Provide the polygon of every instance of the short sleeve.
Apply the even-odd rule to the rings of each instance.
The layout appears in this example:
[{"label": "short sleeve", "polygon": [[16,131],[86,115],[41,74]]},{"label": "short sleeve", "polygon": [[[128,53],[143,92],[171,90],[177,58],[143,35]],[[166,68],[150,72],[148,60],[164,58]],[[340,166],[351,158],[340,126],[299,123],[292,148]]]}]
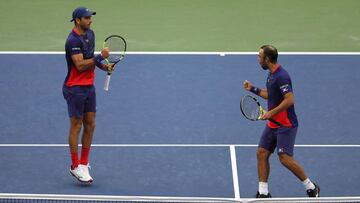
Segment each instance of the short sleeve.
[{"label": "short sleeve", "polygon": [[288,94],[286,93],[291,92],[293,91],[292,88],[291,80],[288,74],[286,74],[281,77],[279,77],[277,81],[279,89],[282,94],[283,95]]},{"label": "short sleeve", "polygon": [[81,41],[78,39],[74,38],[70,38],[68,42],[68,46],[67,47],[68,53],[71,55],[69,56],[82,53],[81,47],[82,47]]}]

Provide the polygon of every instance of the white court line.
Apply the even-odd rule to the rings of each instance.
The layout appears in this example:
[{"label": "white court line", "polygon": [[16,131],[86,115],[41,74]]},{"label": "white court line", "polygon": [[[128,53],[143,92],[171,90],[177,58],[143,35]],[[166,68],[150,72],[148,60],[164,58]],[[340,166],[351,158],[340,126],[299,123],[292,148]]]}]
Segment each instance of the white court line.
[{"label": "white court line", "polygon": [[[172,51],[168,52],[164,51],[155,52],[139,51],[130,51],[125,53],[128,55],[222,55],[220,56],[229,55],[256,55],[259,53],[257,52],[225,52],[218,51],[210,52],[180,52],[176,51],[172,52]],[[360,52],[279,52],[280,55],[360,55]],[[63,51],[0,51],[0,55],[3,54],[34,54],[55,55],[63,55],[66,53]],[[95,54],[99,54],[101,52],[95,52]]]},{"label": "white court line", "polygon": [[[259,145],[255,144],[92,144],[93,147],[228,147],[232,146],[239,147],[256,147]],[[295,147],[304,148],[360,148],[360,143],[359,145],[355,144],[347,145],[329,145],[325,144],[323,145],[317,144],[311,145],[302,144],[298,145],[295,145]],[[0,144],[0,147],[68,147],[68,144]]]},{"label": "white court line", "polygon": [[195,202],[193,201],[200,202],[233,202],[236,200],[233,198],[227,198],[205,197],[183,197],[161,196],[121,196],[99,195],[71,195],[49,194],[32,194],[10,193],[0,193],[0,200],[3,199],[39,200],[64,200],[87,201],[145,201],[168,202],[170,201],[175,202]]},{"label": "white court line", "polygon": [[32,194],[10,193],[0,193],[0,199],[25,200],[60,200],[91,201],[138,201],[175,202],[228,202],[242,202],[246,203],[257,202],[292,202],[297,203],[302,202],[306,203],[313,202],[360,202],[360,196],[334,197],[305,198],[302,197],[291,198],[277,198],[265,199],[261,200],[252,198],[244,198],[239,200],[232,198],[201,197],[184,197],[162,196],[121,196],[99,195],[75,195],[43,194]]},{"label": "white court line", "polygon": [[231,144],[230,149],[231,162],[232,170],[233,183],[235,198],[236,200],[240,200],[240,191],[238,179],[238,175],[237,162],[235,146]]}]

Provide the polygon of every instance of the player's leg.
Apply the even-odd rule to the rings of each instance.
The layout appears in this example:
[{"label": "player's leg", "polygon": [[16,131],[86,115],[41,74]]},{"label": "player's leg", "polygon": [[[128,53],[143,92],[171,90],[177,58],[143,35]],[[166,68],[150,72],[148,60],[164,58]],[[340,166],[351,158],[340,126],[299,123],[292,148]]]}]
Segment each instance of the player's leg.
[{"label": "player's leg", "polygon": [[76,86],[72,87],[68,87],[64,85],[63,88],[63,94],[68,106],[68,112],[70,119],[70,127],[69,131],[68,140],[71,156],[72,164],[71,168],[73,169],[77,167],[79,163],[78,154],[78,144],[79,134],[83,123],[83,114],[85,98],[83,94],[81,94],[81,88]]},{"label": "player's leg", "polygon": [[285,153],[281,153],[280,155],[279,153],[279,159],[282,165],[289,169],[299,180],[303,181],[308,178],[307,177],[304,170],[300,164],[291,156]]},{"label": "player's leg", "polygon": [[269,156],[270,158],[271,153],[269,150],[259,147],[258,148],[256,154],[257,155],[258,171],[258,176],[259,182],[267,182],[268,180],[269,175],[270,171]]},{"label": "player's leg", "polygon": [[86,100],[86,96],[84,93],[83,88],[78,86],[70,87],[65,87],[64,85],[63,91],[64,97],[66,100],[68,105],[68,109],[70,120],[70,124],[69,137],[68,137],[72,163],[70,170],[71,175],[72,175],[81,182],[92,182],[86,175],[83,169],[80,165],[78,157],[78,144],[79,134],[83,124],[84,110]]},{"label": "player's leg", "polygon": [[88,162],[89,157],[90,149],[92,142],[94,132],[95,128],[95,119],[96,113],[94,112],[86,112],[84,118],[83,122],[84,128],[82,139],[82,150],[81,155],[80,164],[85,165],[87,165],[89,161]]},{"label": "player's leg", "polygon": [[96,115],[96,96],[95,89],[93,86],[87,88],[87,94],[85,106],[84,110],[85,114],[83,122],[84,128],[82,139],[82,150],[80,163],[83,165],[88,165],[88,160],[94,132],[96,123],[95,121]]},{"label": "player's leg", "polygon": [[293,157],[293,153],[296,136],[297,131],[297,127],[293,128],[279,128],[277,132],[277,150],[281,164],[283,165],[293,173],[303,184],[306,189],[309,196],[313,196],[313,195],[309,195],[309,193],[315,193],[314,197],[318,197],[320,189],[319,188],[316,184],[312,183],[306,174],[303,168]]},{"label": "player's leg", "polygon": [[81,117],[77,118],[75,117],[71,117],[70,120],[70,128],[69,133],[68,140],[71,156],[72,163],[71,168],[73,169],[77,167],[78,167],[79,163],[78,154],[78,144],[79,134],[83,123],[82,122],[83,118]]},{"label": "player's leg", "polygon": [[80,131],[82,126],[82,122],[83,118],[81,117],[75,118],[77,117],[72,117],[71,116],[70,121],[69,143],[72,163],[70,170],[70,174],[75,177],[75,178],[81,182],[91,182],[91,180],[87,177],[85,172],[81,166],[78,157],[78,140]]},{"label": "player's leg", "polygon": [[82,167],[84,171],[86,179],[87,178],[91,183],[94,179],[90,176],[89,169],[89,158],[92,141],[95,128],[96,108],[96,98],[95,89],[92,85],[92,87],[87,87],[86,91],[86,100],[84,109],[85,115],[83,120],[83,124],[84,128],[82,139],[82,147],[80,163],[80,167]]},{"label": "player's leg", "polygon": [[257,157],[258,170],[259,188],[256,197],[261,198],[271,197],[271,196],[268,189],[268,178],[270,173],[270,169],[269,158],[271,154],[274,150],[276,146],[276,137],[273,133],[271,129],[266,126],[262,134],[261,138],[259,142],[258,148],[256,153]]}]

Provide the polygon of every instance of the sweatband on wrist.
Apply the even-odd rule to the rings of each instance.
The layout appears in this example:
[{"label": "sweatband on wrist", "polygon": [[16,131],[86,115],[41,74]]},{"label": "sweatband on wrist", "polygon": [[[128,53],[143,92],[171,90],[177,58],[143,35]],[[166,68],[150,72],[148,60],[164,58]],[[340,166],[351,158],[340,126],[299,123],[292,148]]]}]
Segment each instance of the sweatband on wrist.
[{"label": "sweatband on wrist", "polygon": [[102,55],[100,54],[95,57],[94,58],[95,65],[100,68],[103,69],[101,61],[102,61],[106,58],[102,57]]},{"label": "sweatband on wrist", "polygon": [[259,96],[261,91],[262,90],[258,88],[253,86],[253,87],[250,88],[250,92],[251,92]]}]

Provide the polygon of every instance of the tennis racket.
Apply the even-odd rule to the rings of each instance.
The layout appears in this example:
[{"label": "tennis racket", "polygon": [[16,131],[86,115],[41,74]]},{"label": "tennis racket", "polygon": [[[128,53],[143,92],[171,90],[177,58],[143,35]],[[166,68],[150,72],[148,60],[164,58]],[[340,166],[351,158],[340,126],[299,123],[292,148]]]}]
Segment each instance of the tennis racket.
[{"label": "tennis racket", "polygon": [[[247,95],[243,97],[240,102],[240,108],[241,112],[244,116],[246,118],[252,121],[256,121],[261,119],[261,118],[266,112],[266,111],[260,104],[258,100],[254,97],[250,95]],[[284,126],[280,123],[271,118],[269,120],[274,123],[282,127]]]},{"label": "tennis racket", "polygon": [[[114,66],[124,58],[126,50],[127,44],[124,38],[118,35],[112,35],[108,37],[107,37],[104,42],[103,44],[103,48],[107,47],[109,49],[109,53],[110,53],[109,57],[104,60],[106,65],[107,64],[111,64]],[[104,86],[104,90],[107,91],[109,90],[109,86],[112,72],[112,70],[108,70],[107,73],[105,80]]]}]

